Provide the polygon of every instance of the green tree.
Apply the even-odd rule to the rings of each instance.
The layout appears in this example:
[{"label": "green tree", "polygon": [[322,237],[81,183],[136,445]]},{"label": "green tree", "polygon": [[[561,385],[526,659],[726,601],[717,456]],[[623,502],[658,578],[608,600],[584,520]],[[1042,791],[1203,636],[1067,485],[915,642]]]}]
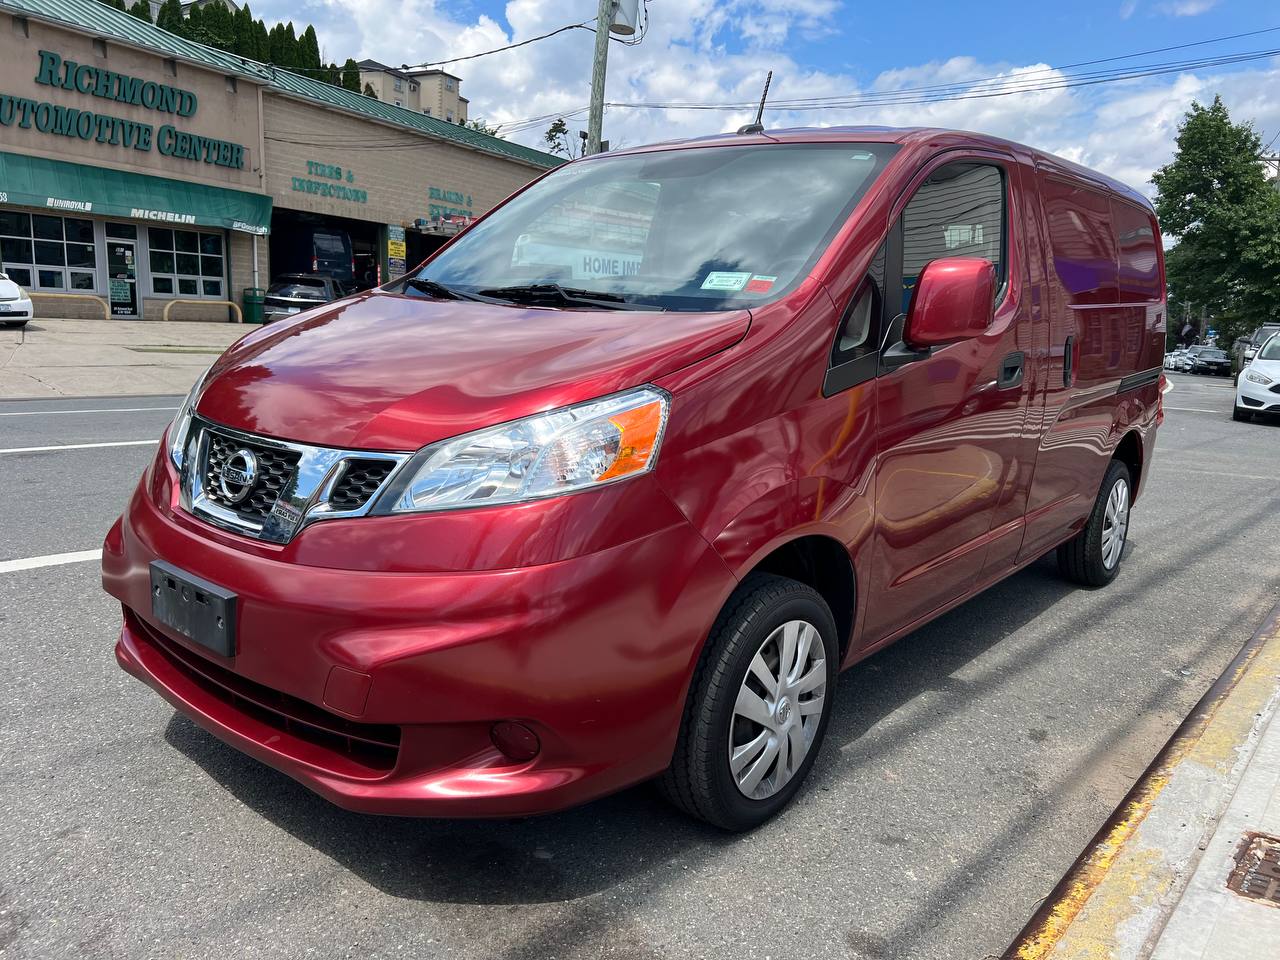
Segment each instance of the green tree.
[{"label": "green tree", "polygon": [[548,128],[544,136],[548,152],[572,159],[583,156],[585,149],[585,141],[570,134],[565,119],[561,117],[554,121]]},{"label": "green tree", "polygon": [[127,6],[124,0],[101,0],[105,5],[122,11],[128,12]]},{"label": "green tree", "polygon": [[182,22],[180,32],[182,36],[202,43],[203,34],[202,25],[203,15],[199,4],[192,4],[185,12],[185,17]]},{"label": "green tree", "polygon": [[145,0],[137,0],[127,11],[133,16],[148,23],[152,22],[150,3]]},{"label": "green tree", "polygon": [[342,67],[341,86],[348,90],[359,93],[361,89],[359,70],[357,62],[352,58],[348,58]]},{"label": "green tree", "polygon": [[283,25],[278,23],[272,27],[269,36],[269,60],[277,66],[292,70],[299,65],[299,47],[292,22]]},{"label": "green tree", "polygon": [[196,12],[200,7],[192,6],[189,17],[189,34],[192,39],[229,52],[234,49],[235,35],[233,15],[227,6],[219,0],[204,7],[197,20]]},{"label": "green tree", "polygon": [[1194,101],[1179,128],[1174,158],[1151,177],[1158,190],[1155,205],[1163,231],[1178,241],[1165,258],[1171,302],[1170,322],[1180,327],[1185,316],[1206,316],[1219,333],[1219,344],[1229,347],[1234,339],[1280,313],[1280,194],[1267,180],[1260,160],[1262,142],[1250,123],[1233,123],[1219,96],[1208,107]]},{"label": "green tree", "polygon": [[253,59],[264,63],[270,61],[270,45],[269,34],[264,22],[260,19],[254,22],[253,33]]},{"label": "green tree", "polygon": [[309,75],[318,77],[317,73],[323,66],[321,58],[317,36],[313,26],[309,24],[298,39],[298,50],[296,67]]},{"label": "green tree", "polygon": [[379,99],[376,92],[370,83],[365,83],[363,91],[363,95],[370,97],[376,100]]},{"label": "green tree", "polygon": [[501,126],[489,126],[481,117],[467,121],[463,126],[494,137],[499,137]]},{"label": "green tree", "polygon": [[233,15],[233,39],[232,52],[239,56],[256,60],[254,46],[254,20],[250,7],[246,4],[238,9]]},{"label": "green tree", "polygon": [[159,9],[156,18],[156,25],[176,35],[182,35],[184,31],[184,19],[180,0],[165,0]]}]

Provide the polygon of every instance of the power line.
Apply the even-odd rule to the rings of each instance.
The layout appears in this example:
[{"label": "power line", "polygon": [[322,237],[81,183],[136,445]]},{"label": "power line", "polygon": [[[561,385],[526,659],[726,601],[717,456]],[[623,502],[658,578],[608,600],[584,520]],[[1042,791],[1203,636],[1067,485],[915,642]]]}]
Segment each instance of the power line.
[{"label": "power line", "polygon": [[[1028,81],[1020,74],[915,89],[909,88],[825,97],[773,100],[770,105],[776,109],[797,111],[921,104],[1000,97],[1026,93],[1044,92],[1169,74],[1186,70],[1243,63],[1280,55],[1278,48],[1224,56],[1145,65]],[[633,101],[608,103],[610,107],[636,109],[741,111],[755,105],[744,101],[704,102],[685,101]],[[981,90],[982,83],[1002,82],[1001,88]]]}]

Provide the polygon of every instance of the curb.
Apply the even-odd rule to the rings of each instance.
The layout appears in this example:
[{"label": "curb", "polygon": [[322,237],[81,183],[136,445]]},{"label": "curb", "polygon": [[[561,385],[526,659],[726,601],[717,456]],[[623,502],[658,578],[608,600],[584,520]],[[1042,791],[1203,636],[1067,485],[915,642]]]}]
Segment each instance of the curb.
[{"label": "curb", "polygon": [[1187,717],[1003,955],[1003,960],[1066,960],[1070,958],[1139,958],[1154,943],[1192,872],[1253,751],[1253,743],[1280,697],[1280,606],[1276,605]]}]

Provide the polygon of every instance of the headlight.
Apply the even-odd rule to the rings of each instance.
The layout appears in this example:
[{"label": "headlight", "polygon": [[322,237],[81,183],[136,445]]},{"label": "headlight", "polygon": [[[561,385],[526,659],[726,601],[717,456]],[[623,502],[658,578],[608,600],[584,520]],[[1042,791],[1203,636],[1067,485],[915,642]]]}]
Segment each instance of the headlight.
[{"label": "headlight", "polygon": [[195,408],[210,368],[201,373],[179,408],[168,430],[169,449],[170,457],[176,468],[180,471],[183,465],[186,444]]},{"label": "headlight", "polygon": [[1273,379],[1259,372],[1250,370],[1245,373],[1245,378],[1250,381],[1264,385],[1270,384]]},{"label": "headlight", "polygon": [[431,445],[418,453],[405,467],[400,478],[382,495],[374,513],[417,512],[524,502],[595,487],[648,472],[654,466],[668,415],[669,399],[665,391],[646,387],[541,414]]}]

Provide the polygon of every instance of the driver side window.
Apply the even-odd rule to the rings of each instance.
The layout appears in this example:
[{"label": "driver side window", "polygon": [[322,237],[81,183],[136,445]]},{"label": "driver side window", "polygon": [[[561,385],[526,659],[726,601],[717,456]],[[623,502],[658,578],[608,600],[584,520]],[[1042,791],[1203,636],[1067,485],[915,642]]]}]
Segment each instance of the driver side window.
[{"label": "driver side window", "polygon": [[907,313],[916,282],[924,268],[932,260],[944,257],[969,257],[989,260],[995,266],[999,285],[1004,279],[1006,218],[1004,176],[1000,167],[984,163],[956,162],[939,168],[920,186],[904,210],[901,219],[902,248],[900,293],[902,314]]}]

